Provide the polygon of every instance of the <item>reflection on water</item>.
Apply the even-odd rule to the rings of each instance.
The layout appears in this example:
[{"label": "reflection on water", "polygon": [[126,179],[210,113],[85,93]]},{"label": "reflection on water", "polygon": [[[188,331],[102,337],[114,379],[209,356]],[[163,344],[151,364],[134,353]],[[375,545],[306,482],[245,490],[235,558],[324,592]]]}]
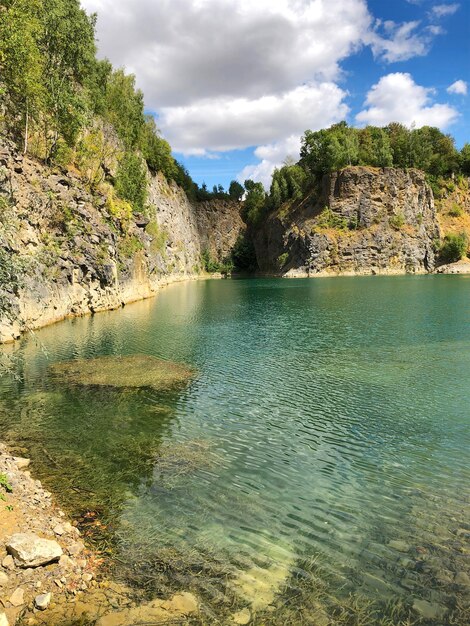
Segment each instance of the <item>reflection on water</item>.
[{"label": "reflection on water", "polygon": [[[1,386],[0,435],[27,449],[40,473],[79,518],[86,509],[98,512],[106,528],[99,541],[116,558],[116,574],[153,592],[193,589],[203,598],[209,623],[247,606],[265,623],[398,624],[421,616],[429,624],[466,624],[469,615],[470,485],[469,467],[470,283],[462,276],[301,280],[211,281],[176,285],[164,290],[156,300],[46,328],[12,348],[20,377],[4,377]],[[79,388],[59,384],[48,374],[51,363],[70,359],[143,354],[190,364],[199,374],[182,390]]]}]

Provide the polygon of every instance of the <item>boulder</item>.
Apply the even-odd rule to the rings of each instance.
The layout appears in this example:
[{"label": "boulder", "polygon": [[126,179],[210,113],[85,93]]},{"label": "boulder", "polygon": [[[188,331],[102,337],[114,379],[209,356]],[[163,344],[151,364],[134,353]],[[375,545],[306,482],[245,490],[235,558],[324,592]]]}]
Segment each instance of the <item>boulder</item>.
[{"label": "boulder", "polygon": [[18,533],[9,538],[6,543],[6,548],[9,554],[13,556],[16,564],[20,567],[25,568],[41,566],[59,560],[63,553],[62,549],[58,543],[52,540],[48,540],[31,533]]}]

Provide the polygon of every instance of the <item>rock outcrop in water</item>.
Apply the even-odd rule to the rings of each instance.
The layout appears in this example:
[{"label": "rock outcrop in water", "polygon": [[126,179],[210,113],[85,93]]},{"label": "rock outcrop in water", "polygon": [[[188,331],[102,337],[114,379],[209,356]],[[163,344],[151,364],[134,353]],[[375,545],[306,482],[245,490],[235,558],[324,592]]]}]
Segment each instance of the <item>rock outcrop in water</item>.
[{"label": "rock outcrop in water", "polygon": [[227,256],[244,227],[238,203],[225,200],[192,204],[178,186],[168,182],[161,174],[149,175],[148,209],[146,216],[125,214],[112,198],[97,189],[88,189],[81,177],[71,169],[65,173],[22,155],[11,142],[3,142],[0,149],[0,264],[4,289],[0,294],[1,309],[6,313],[0,321],[0,342],[16,339],[25,329],[34,329],[70,316],[110,309],[153,295],[162,284],[198,276],[202,269],[202,254],[207,249],[214,260],[220,262]]},{"label": "rock outcrop in water", "polygon": [[432,271],[435,265],[434,241],[440,237],[432,191],[425,179],[425,174],[417,170],[406,171],[392,168],[349,167],[325,176],[320,190],[291,205],[284,205],[270,215],[256,233],[254,239],[259,266],[262,272],[304,276],[346,274],[416,273]]}]

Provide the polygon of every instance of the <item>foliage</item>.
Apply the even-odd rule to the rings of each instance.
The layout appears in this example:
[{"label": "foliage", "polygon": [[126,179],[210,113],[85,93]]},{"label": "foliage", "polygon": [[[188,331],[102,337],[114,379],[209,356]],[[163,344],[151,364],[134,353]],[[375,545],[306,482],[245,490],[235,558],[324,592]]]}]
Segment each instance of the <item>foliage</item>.
[{"label": "foliage", "polygon": [[253,243],[246,233],[239,235],[235,244],[232,250],[232,259],[235,271],[243,272],[253,272],[258,269],[258,265],[255,251]]},{"label": "foliage", "polygon": [[231,258],[226,258],[223,262],[219,262],[213,259],[208,249],[204,249],[201,256],[202,265],[205,271],[209,273],[217,273],[228,274],[232,272],[234,268],[233,262]]},{"label": "foliage", "polygon": [[286,252],[282,254],[278,257],[279,270],[280,269],[281,271],[286,264],[288,260],[289,256],[290,255]]},{"label": "foliage", "polygon": [[243,216],[246,223],[256,226],[260,223],[261,219],[264,214],[266,205],[266,194],[262,183],[253,181],[249,179],[245,181],[246,196],[243,209]]},{"label": "foliage", "polygon": [[348,229],[348,220],[342,216],[335,213],[328,207],[325,207],[319,215],[317,219],[317,224],[319,228],[332,228],[342,230]]},{"label": "foliage", "polygon": [[129,203],[135,212],[142,212],[145,208],[147,197],[147,171],[144,163],[141,157],[135,152],[126,152],[120,160],[116,176],[115,187],[118,196]]},{"label": "foliage", "polygon": [[465,158],[456,150],[452,136],[443,134],[438,128],[426,126],[418,129],[414,128],[409,129],[399,123],[393,123],[383,128],[371,126],[360,129],[349,127],[344,121],[325,129],[313,132],[307,129],[302,140],[300,164],[317,178],[324,174],[351,165],[362,165],[378,167],[413,167],[418,168],[434,176],[444,176],[457,171]]},{"label": "foliage", "polygon": [[143,249],[143,245],[139,238],[134,235],[126,235],[119,243],[119,251],[120,255],[127,259],[131,258],[138,252]]},{"label": "foliage", "polygon": [[395,230],[399,230],[403,227],[405,223],[405,219],[403,214],[402,213],[398,213],[396,214],[395,214],[389,218],[389,223]]},{"label": "foliage", "polygon": [[145,230],[146,232],[152,239],[150,248],[154,254],[158,253],[163,254],[165,253],[165,249],[168,236],[166,231],[160,227],[156,221],[150,221]]},{"label": "foliage", "polygon": [[468,176],[470,176],[470,143],[466,143],[463,147],[460,153],[460,163],[461,171]]},{"label": "foliage", "polygon": [[270,203],[272,208],[276,209],[284,202],[291,199],[297,200],[301,199],[306,189],[306,184],[308,180],[308,176],[305,170],[299,165],[292,164],[290,165],[285,165],[280,169],[275,169],[273,174],[270,192]]},{"label": "foliage", "polygon": [[116,197],[115,192],[112,187],[107,196],[106,203],[106,207],[111,216],[118,219],[122,222],[129,222],[132,216],[132,206],[126,201],[120,199]]},{"label": "foliage", "polygon": [[0,487],[4,489],[6,492],[11,493],[13,490],[12,486],[9,481],[8,477],[4,474],[0,472]]},{"label": "foliage", "polygon": [[229,195],[231,199],[237,201],[241,201],[242,198],[244,193],[244,188],[238,181],[234,180],[233,179],[230,183],[229,190]]},{"label": "foliage", "polygon": [[463,209],[457,204],[454,203],[449,211],[449,215],[452,217],[461,217],[464,213]]},{"label": "foliage", "polygon": [[447,234],[439,250],[439,255],[441,262],[450,263],[458,261],[466,256],[468,248],[468,239],[466,233],[462,233],[458,234]]}]

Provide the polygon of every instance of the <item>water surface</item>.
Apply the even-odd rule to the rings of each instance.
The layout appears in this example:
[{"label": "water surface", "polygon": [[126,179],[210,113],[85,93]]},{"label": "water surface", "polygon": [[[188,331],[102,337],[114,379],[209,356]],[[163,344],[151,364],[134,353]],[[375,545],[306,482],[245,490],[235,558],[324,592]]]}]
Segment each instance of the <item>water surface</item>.
[{"label": "water surface", "polygon": [[[192,282],[168,287],[157,298],[108,313],[62,323],[42,330],[10,350],[15,357],[16,377],[4,376],[1,382],[0,436],[26,448],[40,474],[81,521],[87,510],[106,527],[98,537],[114,559],[117,574],[155,594],[190,587],[203,599],[209,623],[222,622],[230,612],[248,605],[259,617],[259,623],[330,623],[354,623],[355,603],[374,602],[373,623],[399,623],[418,599],[430,602],[428,624],[464,624],[468,616],[468,589],[454,581],[457,574],[469,571],[470,450],[470,278],[453,276],[339,278],[312,280],[245,280]],[[118,390],[57,385],[47,372],[51,363],[78,358],[144,354],[189,364],[197,369],[197,376],[185,389],[164,393],[151,390]]]}]

